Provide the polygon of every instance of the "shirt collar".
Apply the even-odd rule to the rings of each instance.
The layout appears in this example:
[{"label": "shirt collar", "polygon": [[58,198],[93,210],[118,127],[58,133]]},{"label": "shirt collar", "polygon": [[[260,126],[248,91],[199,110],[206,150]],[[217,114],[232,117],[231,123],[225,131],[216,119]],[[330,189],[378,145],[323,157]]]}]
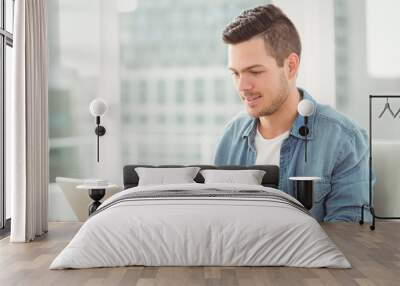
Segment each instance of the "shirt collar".
[{"label": "shirt collar", "polygon": [[[292,135],[298,138],[305,140],[305,137],[299,134],[299,130],[300,128],[304,123],[304,117],[299,114],[297,114],[296,118],[292,127],[290,131],[290,135]],[[253,118],[251,122],[248,127],[244,130],[242,137],[244,138],[250,136],[251,133],[251,137],[255,137],[257,129],[258,118]],[[315,119],[316,110],[315,111],[308,119],[308,124],[309,132],[307,136],[307,140],[312,140],[313,138],[313,127]],[[298,88],[300,94],[303,99],[307,99],[313,102],[315,106],[315,110],[316,108],[317,110],[317,103],[308,92],[300,88]]]}]

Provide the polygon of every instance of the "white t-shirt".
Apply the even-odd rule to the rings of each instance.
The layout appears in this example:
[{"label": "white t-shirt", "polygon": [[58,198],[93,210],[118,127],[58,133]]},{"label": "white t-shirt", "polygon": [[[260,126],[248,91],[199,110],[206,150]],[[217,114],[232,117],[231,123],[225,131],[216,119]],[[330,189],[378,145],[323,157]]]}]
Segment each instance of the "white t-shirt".
[{"label": "white t-shirt", "polygon": [[281,146],[284,140],[289,137],[289,130],[276,137],[271,139],[266,139],[262,136],[257,127],[257,133],[255,137],[256,157],[256,165],[266,165],[270,164],[280,166],[280,152]]}]

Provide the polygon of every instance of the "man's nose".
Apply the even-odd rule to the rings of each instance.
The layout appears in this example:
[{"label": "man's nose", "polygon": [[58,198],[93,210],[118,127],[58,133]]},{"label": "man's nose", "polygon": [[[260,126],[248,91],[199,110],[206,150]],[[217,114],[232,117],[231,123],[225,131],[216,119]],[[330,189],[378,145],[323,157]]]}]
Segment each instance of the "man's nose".
[{"label": "man's nose", "polygon": [[253,86],[250,80],[245,76],[241,75],[238,80],[238,87],[239,91],[247,91],[251,90]]}]

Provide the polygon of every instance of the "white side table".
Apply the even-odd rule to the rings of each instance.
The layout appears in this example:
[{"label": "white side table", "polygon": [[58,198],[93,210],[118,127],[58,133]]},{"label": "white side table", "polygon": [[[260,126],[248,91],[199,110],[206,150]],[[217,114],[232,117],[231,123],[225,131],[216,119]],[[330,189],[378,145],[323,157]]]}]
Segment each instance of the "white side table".
[{"label": "white side table", "polygon": [[109,184],[104,186],[86,185],[79,185],[75,188],[80,189],[84,189],[88,190],[89,197],[94,201],[88,206],[89,217],[93,212],[97,211],[96,210],[101,204],[100,200],[103,198],[107,189],[119,187],[117,185],[113,184]]}]

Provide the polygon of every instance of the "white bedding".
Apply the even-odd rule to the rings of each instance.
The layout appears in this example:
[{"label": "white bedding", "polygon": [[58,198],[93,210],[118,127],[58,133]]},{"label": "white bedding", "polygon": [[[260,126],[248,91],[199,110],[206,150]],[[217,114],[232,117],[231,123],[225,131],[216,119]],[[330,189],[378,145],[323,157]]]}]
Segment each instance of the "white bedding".
[{"label": "white bedding", "polygon": [[236,190],[260,190],[283,197],[298,203],[294,198],[278,190],[261,186],[230,184],[192,184],[149,186],[135,187],[116,194],[105,201],[100,207],[105,209],[89,218],[72,240],[50,265],[50,269],[103,267],[135,265],[158,266],[218,265],[223,266],[281,266],[351,268],[350,264],[341,252],[330,239],[313,217],[295,207],[281,202],[259,198],[213,197],[182,197],[129,200],[114,204],[113,201],[134,192],[176,190],[201,190],[213,188],[229,191]]}]

